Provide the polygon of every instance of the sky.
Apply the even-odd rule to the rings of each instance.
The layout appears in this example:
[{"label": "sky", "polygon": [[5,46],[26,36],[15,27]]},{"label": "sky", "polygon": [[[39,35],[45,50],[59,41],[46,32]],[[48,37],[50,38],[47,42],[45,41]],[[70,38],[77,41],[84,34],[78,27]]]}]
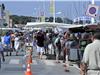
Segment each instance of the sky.
[{"label": "sky", "polygon": [[[4,3],[6,10],[9,10],[12,15],[16,15],[31,16],[36,17],[40,16],[39,12],[44,12],[45,14],[45,16],[52,16],[50,13],[50,0],[0,0],[0,4],[3,3]],[[74,18],[82,16],[86,16],[85,13],[89,4],[91,3],[91,0],[56,0],[55,2],[56,12],[55,10],[56,14],[56,17],[68,17],[68,18],[73,20]],[[95,0],[95,4],[99,6],[100,6],[100,0]],[[98,15],[99,17],[100,15],[100,9]],[[99,18],[98,16],[97,18]]]},{"label": "sky", "polygon": [[[1,1],[51,1],[49,0],[0,0]],[[92,1],[90,0],[53,0],[56,1]],[[96,0],[94,1],[98,1],[100,0]]]}]

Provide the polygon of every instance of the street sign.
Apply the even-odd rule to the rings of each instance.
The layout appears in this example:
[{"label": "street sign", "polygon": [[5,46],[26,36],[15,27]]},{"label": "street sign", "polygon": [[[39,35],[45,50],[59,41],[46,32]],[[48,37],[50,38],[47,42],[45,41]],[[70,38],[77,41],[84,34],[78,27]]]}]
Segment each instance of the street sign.
[{"label": "street sign", "polygon": [[93,4],[89,4],[91,5],[88,5],[88,8],[86,12],[86,15],[93,17],[96,17],[98,12],[99,6]]}]

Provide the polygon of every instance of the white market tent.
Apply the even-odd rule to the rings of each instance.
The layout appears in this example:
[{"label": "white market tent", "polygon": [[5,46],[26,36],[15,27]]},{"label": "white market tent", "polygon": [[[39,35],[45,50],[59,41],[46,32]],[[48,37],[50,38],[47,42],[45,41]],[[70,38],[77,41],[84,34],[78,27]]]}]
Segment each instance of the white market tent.
[{"label": "white market tent", "polygon": [[0,28],[0,30],[8,30],[17,31],[15,30],[20,31],[22,31],[18,28]]},{"label": "white market tent", "polygon": [[[83,24],[85,25],[81,24],[69,24],[61,23],[47,22],[28,22],[24,28],[24,29],[28,29],[29,31],[34,30],[42,29],[45,30],[46,28],[50,28],[55,29],[56,27],[58,31],[60,29],[61,30],[62,28],[63,32],[65,30],[69,30],[67,29],[71,28],[84,27],[92,24]],[[96,25],[98,24],[93,24]]]},{"label": "white market tent", "polygon": [[75,24],[71,24],[59,23],[47,22],[28,22],[25,27],[26,28],[36,28],[47,27],[45,28],[50,27],[54,27],[52,28],[56,27],[67,28],[72,28],[84,26],[86,25],[80,25],[82,24],[77,25]]}]

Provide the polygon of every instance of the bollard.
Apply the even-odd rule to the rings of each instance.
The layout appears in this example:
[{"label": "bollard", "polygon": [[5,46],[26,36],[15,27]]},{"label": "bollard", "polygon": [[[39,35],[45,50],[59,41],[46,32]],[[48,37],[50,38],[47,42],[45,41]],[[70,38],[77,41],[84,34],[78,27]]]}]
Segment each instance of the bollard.
[{"label": "bollard", "polygon": [[32,64],[32,57],[31,56],[27,56],[26,64],[27,63],[28,64]]},{"label": "bollard", "polygon": [[26,75],[32,75],[31,67],[30,64],[27,64],[27,68],[25,74]]},{"label": "bollard", "polygon": [[25,59],[26,57],[25,61],[26,59],[26,64],[27,65],[23,64],[23,68],[27,68],[26,69],[25,75],[32,75],[31,68],[30,69],[32,62],[32,45],[31,47],[29,43],[27,47],[26,45],[26,54]]}]

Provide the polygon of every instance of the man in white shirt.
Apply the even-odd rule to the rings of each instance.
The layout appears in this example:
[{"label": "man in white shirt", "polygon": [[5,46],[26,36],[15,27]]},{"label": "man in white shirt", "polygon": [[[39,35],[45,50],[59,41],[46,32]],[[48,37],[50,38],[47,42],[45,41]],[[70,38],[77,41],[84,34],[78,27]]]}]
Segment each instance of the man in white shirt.
[{"label": "man in white shirt", "polygon": [[[87,45],[85,49],[85,50],[82,61],[81,70],[83,70],[82,73],[83,71],[83,73],[80,74],[85,75],[84,72],[85,69],[86,70],[87,68],[87,70],[86,74],[89,75],[100,75],[100,33],[96,33],[96,35],[95,33],[92,39],[93,42]],[[84,66],[83,67],[83,65],[84,65]],[[85,67],[86,68],[84,68],[84,67]],[[83,69],[82,69],[82,68],[83,68]]]}]

